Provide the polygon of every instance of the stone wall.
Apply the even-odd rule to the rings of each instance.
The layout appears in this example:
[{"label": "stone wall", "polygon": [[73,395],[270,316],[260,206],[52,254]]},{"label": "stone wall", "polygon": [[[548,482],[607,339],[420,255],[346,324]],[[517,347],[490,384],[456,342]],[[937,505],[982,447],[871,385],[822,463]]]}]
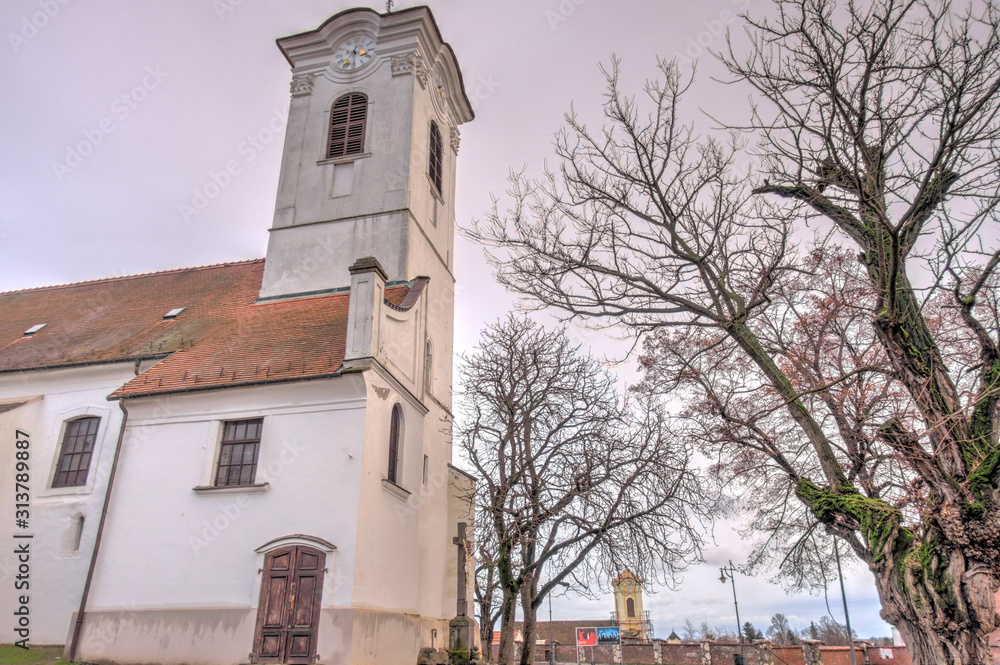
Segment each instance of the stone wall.
[{"label": "stone wall", "polygon": [[[557,644],[556,659],[558,663],[589,665],[691,665],[734,665],[734,655],[740,652],[738,645],[704,641],[673,644],[658,642],[625,645],[621,648],[606,646],[577,648],[573,645]],[[746,665],[851,665],[849,647],[828,646],[818,641],[807,640],[801,645],[773,645],[767,639],[742,647]],[[905,646],[882,647],[860,644],[855,646],[856,665],[913,665]],[[547,646],[539,645],[536,651],[536,663],[546,663]],[[1000,665],[1000,646],[994,649],[994,663]]]}]

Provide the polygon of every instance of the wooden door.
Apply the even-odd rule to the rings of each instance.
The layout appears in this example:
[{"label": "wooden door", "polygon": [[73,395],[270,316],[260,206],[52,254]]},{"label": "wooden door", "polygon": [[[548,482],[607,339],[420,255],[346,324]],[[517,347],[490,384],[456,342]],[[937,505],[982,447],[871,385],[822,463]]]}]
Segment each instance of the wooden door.
[{"label": "wooden door", "polygon": [[270,552],[265,559],[254,646],[254,661],[261,663],[281,663],[293,665],[312,663],[316,655],[317,632],[321,599],[325,556],[323,552],[307,546],[290,546]]}]

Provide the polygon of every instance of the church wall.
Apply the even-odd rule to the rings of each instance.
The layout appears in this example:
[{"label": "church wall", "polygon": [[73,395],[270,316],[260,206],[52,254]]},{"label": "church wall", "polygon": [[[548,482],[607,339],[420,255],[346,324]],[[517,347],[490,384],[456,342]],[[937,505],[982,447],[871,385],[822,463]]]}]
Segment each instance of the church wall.
[{"label": "church wall", "polygon": [[[422,481],[424,446],[423,411],[399,393],[390,380],[373,370],[366,370],[364,375],[371,398],[366,415],[366,445],[362,472],[361,503],[364,508],[363,518],[359,523],[357,557],[364,565],[357,568],[354,579],[354,597],[357,606],[418,613],[418,587],[420,575],[418,550],[420,513],[423,506],[418,500]],[[389,429],[392,409],[395,404],[401,405],[403,415],[400,439],[397,485],[387,482]]]},{"label": "church wall", "polygon": [[[105,400],[107,395],[134,375],[134,362],[121,364],[2,374],[0,378],[0,402],[36,398],[19,408],[0,414],[0,512],[11,517],[0,522],[0,540],[9,545],[15,542],[14,534],[30,534],[29,579],[17,580],[19,562],[11,545],[0,554],[0,585],[9,592],[0,595],[0,615],[12,618],[17,599],[22,593],[30,597],[30,641],[35,644],[58,644],[65,641],[72,615],[79,604],[94,542],[121,419],[118,406]],[[97,416],[101,419],[86,485],[77,487],[51,488],[65,422],[81,416]],[[29,512],[27,529],[18,529],[13,521],[15,506],[15,430],[29,433]],[[11,643],[19,639],[11,620],[0,622],[0,643]],[[26,589],[15,590],[15,582],[29,585]],[[82,516],[83,522],[77,547],[77,534]]]},{"label": "church wall", "polygon": [[[364,385],[361,377],[349,376],[335,379],[141,399],[130,402],[129,425],[88,613],[81,658],[95,657],[85,645],[106,644],[108,652],[127,662],[130,640],[171,643],[169,662],[185,662],[185,645],[211,652],[214,644],[245,659],[251,648],[265,554],[254,551],[275,538],[303,533],[332,542],[338,549],[327,555],[322,602],[324,609],[351,605],[358,523],[365,407]],[[264,492],[246,488],[195,493],[194,487],[212,485],[222,421],[264,416],[257,482],[269,484]],[[90,623],[90,612],[122,621],[117,632],[102,631],[100,622]],[[175,620],[156,613],[178,611]]]}]

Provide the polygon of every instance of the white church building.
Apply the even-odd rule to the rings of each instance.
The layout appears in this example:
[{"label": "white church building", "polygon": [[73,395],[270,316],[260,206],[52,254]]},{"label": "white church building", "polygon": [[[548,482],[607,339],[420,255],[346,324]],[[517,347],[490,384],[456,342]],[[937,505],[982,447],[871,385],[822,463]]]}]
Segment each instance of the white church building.
[{"label": "white church building", "polygon": [[[456,58],[425,6],[382,14],[365,8],[341,12],[315,30],[277,40],[292,69],[291,98],[274,218],[264,259],[0,293],[0,539],[5,553],[0,555],[0,643],[16,643],[29,631],[31,644],[67,644],[65,657],[91,662],[235,665],[241,663],[415,664],[420,648],[448,648],[448,630],[459,596],[459,524],[471,522],[472,479],[450,464],[455,179],[460,126],[474,117]],[[13,592],[22,560],[10,543],[29,553],[28,627],[17,624],[22,598]],[[19,499],[14,482],[23,480],[31,506],[13,520]]]}]

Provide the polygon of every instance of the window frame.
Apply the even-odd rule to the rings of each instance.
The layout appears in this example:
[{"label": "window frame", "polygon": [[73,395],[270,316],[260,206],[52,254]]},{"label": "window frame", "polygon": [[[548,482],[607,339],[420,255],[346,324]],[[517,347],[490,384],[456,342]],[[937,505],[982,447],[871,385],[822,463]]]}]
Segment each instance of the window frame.
[{"label": "window frame", "polygon": [[634,598],[628,597],[626,600],[626,618],[632,619],[637,617]]},{"label": "window frame", "polygon": [[[263,437],[264,417],[256,417],[223,421],[217,456],[214,464],[212,488],[251,488],[256,486],[260,460],[261,444]],[[227,447],[246,446],[253,443],[255,447],[251,463],[242,462],[235,464],[231,463],[233,457],[231,452],[227,462],[226,451]],[[256,423],[256,437],[233,438],[227,439],[231,426],[233,435],[237,432],[240,425],[247,425],[251,423]],[[231,469],[238,466],[241,470],[236,482],[230,482]],[[250,466],[250,477],[245,483],[242,478],[242,468]],[[221,482],[223,466],[227,469],[225,482]],[[245,456],[245,447],[239,451],[241,456]]]},{"label": "window frame", "polygon": [[[327,125],[327,135],[323,153],[323,161],[330,160],[345,160],[355,158],[365,154],[366,136],[368,129],[367,117],[369,112],[370,102],[368,95],[358,91],[352,91],[344,94],[337,98],[330,107]],[[343,147],[341,151],[334,154],[334,129],[344,127]],[[337,122],[338,104],[347,99],[343,122]],[[354,140],[358,142],[356,148],[350,150],[352,126],[357,128]],[[361,109],[360,118],[354,118],[354,111],[357,107]],[[355,107],[354,103],[359,98],[364,102]]]},{"label": "window frame", "polygon": [[402,409],[398,402],[393,405],[390,418],[388,450],[388,461],[386,469],[387,473],[386,480],[395,485],[400,486],[401,446],[403,424],[402,422],[403,418]]},{"label": "window frame", "polygon": [[[90,479],[89,469],[94,458],[100,432],[101,417],[87,414],[65,420],[54,471],[50,487],[52,489],[87,487]],[[67,451],[67,444],[70,436],[76,437],[81,436],[74,431],[74,427],[83,422],[93,423],[93,431],[83,434],[84,440],[82,445],[86,446],[88,437],[90,441],[90,449],[79,451]],[[88,455],[86,468],[63,471],[64,459],[69,456],[83,456]],[[66,481],[59,481],[62,473],[75,474],[73,482],[68,482],[68,475]],[[83,475],[82,482],[79,477],[82,470]]]}]

